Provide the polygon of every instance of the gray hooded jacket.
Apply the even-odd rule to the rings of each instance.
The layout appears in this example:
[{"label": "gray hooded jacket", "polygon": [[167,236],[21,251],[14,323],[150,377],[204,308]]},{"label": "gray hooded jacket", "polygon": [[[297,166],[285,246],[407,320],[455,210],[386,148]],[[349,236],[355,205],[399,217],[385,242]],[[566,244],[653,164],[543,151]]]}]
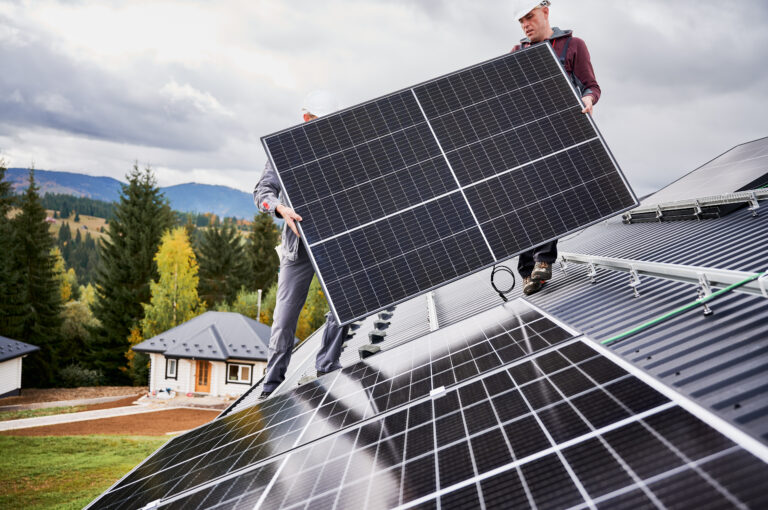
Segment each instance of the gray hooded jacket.
[{"label": "gray hooded jacket", "polygon": [[[267,212],[281,219],[281,217],[276,211],[276,207],[282,203],[279,197],[281,190],[280,182],[276,172],[270,162],[267,160],[263,174],[256,185],[253,194],[255,203],[260,212]],[[281,254],[281,258],[284,257],[289,260],[295,261],[298,254],[300,240],[285,223],[282,233]]]}]

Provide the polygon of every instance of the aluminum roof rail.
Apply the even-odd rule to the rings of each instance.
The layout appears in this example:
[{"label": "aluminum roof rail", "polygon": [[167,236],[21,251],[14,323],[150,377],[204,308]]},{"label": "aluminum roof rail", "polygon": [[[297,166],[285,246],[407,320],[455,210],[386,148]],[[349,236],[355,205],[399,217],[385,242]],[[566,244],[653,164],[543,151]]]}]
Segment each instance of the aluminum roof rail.
[{"label": "aluminum roof rail", "polygon": [[[708,295],[712,293],[711,287],[723,288],[742,281],[756,274],[752,272],[719,269],[708,267],[666,263],[638,260],[596,256],[574,253],[561,253],[559,261],[564,272],[569,264],[583,264],[589,267],[588,275],[592,284],[596,282],[597,268],[630,273],[630,285],[636,297],[640,296],[637,287],[641,284],[640,276],[647,276],[683,282],[697,285],[701,294]],[[735,288],[733,292],[741,292],[768,298],[767,282],[764,277]]]},{"label": "aluminum roof rail", "polygon": [[760,188],[761,189],[750,190],[719,195],[664,203],[637,207],[627,212],[622,215],[623,220],[628,223],[632,223],[634,216],[641,214],[655,214],[657,219],[661,221],[665,212],[693,209],[694,215],[698,218],[703,213],[702,208],[737,204],[749,204],[749,208],[752,212],[753,216],[757,216],[757,212],[759,208],[759,201],[768,199],[768,189]]}]

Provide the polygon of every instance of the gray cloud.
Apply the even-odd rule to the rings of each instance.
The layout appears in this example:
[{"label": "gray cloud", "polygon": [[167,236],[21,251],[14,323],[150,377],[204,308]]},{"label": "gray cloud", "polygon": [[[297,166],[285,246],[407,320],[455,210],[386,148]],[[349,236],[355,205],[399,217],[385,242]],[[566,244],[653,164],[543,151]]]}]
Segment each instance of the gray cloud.
[{"label": "gray cloud", "polygon": [[[264,165],[260,137],[298,122],[300,102],[307,91],[319,88],[334,90],[345,107],[507,52],[522,36],[508,0],[431,2],[402,0],[334,1],[303,1],[218,4],[181,2],[172,13],[201,8],[217,35],[211,47],[200,47],[200,59],[158,58],[164,48],[152,48],[112,62],[108,57],[81,58],[63,46],[62,33],[38,23],[37,12],[18,4],[15,16],[0,16],[0,153],[27,160],[9,163],[23,165],[34,156],[40,168],[63,169],[121,177],[134,159],[156,165],[165,184],[196,179],[250,188]],[[764,136],[768,105],[768,69],[763,64],[768,33],[762,28],[768,20],[768,6],[761,2],[724,4],[713,1],[634,1],[555,1],[551,11],[552,23],[571,30],[587,42],[604,95],[596,109],[596,121],[639,195],[654,190],[737,143]],[[94,4],[82,2],[65,5],[86,9]],[[171,31],[178,20],[169,18],[166,23]]]}]

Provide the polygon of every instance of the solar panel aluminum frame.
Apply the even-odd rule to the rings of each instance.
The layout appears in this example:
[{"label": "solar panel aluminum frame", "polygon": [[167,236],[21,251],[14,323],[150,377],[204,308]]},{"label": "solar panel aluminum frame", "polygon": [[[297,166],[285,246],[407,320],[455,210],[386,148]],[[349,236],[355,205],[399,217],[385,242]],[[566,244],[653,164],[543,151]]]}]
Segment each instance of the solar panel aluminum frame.
[{"label": "solar panel aluminum frame", "polygon": [[[342,320],[336,308],[333,297],[329,291],[307,240],[301,222],[295,222],[300,234],[300,240],[304,245],[334,317],[340,325],[345,325],[406,301],[416,296],[432,291],[445,285],[515,257],[532,247],[498,258],[488,246],[494,262],[482,266],[444,281],[438,284],[379,307],[368,311],[364,314]],[[486,65],[509,56],[509,52],[503,55],[488,60],[378,97],[343,109],[323,117],[322,120],[327,119],[378,101],[384,98],[410,91],[414,96],[428,126],[434,137],[443,158],[457,182],[458,190],[466,202],[463,190],[475,184],[463,186],[459,183],[439,140],[433,130],[429,120],[415,94],[415,89],[457,74]],[[540,244],[554,241],[568,235],[635,208],[639,203],[638,199],[591,115],[587,115],[590,125],[632,199],[633,203],[608,215],[589,222],[544,241]],[[282,189],[282,202],[293,209],[291,199],[267,143],[267,139],[315,122],[321,119],[314,119],[261,137],[262,145],[270,163],[275,170]],[[550,44],[544,43],[550,56],[556,62],[574,97],[580,105],[584,106],[581,97]],[[469,209],[484,240],[488,243],[485,233],[472,208],[468,203]],[[394,216],[428,202],[423,202],[389,215]],[[531,51],[542,44],[537,44],[517,51],[516,53]],[[532,160],[520,166],[527,166],[538,160]],[[563,149],[555,153],[550,153],[546,157],[567,150]],[[431,201],[438,200],[435,196]]]}]

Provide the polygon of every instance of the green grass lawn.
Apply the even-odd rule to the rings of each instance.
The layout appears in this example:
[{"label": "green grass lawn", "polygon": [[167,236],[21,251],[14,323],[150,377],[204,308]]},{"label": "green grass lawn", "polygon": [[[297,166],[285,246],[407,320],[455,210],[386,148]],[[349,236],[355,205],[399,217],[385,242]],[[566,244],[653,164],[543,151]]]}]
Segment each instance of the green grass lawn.
[{"label": "green grass lawn", "polygon": [[68,407],[57,407],[33,409],[13,411],[6,411],[0,412],[0,421],[37,417],[84,411],[86,410],[86,406],[70,406]]},{"label": "green grass lawn", "polygon": [[169,437],[141,436],[68,436],[30,437],[0,436],[0,508],[32,510],[53,508],[62,509],[80,509],[108,488],[136,465],[167,441]]}]

